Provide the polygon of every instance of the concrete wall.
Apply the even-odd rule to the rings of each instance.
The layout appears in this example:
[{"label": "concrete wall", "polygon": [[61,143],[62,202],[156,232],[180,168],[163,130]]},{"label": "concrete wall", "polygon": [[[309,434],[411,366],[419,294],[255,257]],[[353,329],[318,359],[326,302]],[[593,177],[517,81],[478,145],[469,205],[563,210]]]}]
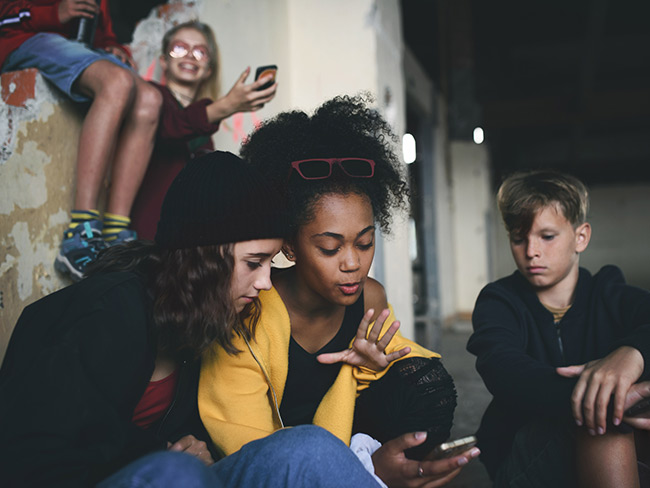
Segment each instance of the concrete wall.
[{"label": "concrete wall", "polygon": [[[647,244],[650,243],[650,226],[647,219],[650,214],[650,184],[638,184],[636,185],[622,185],[598,186],[590,188],[591,208],[588,219],[592,226],[592,239],[587,249],[581,256],[580,264],[594,273],[605,264],[615,264],[622,269],[629,283],[650,290],[650,261]],[[496,273],[499,278],[511,273],[515,268],[509,249],[508,239],[502,224],[499,220],[495,231],[496,237],[497,259]]]},{"label": "concrete wall", "polygon": [[437,101],[439,123],[435,129],[435,141],[439,141],[434,145],[434,191],[435,195],[436,229],[438,252],[440,314],[444,324],[448,324],[456,318],[457,313],[455,261],[457,252],[454,235],[454,207],[452,186],[451,156],[447,140],[446,109],[444,100],[440,96]]},{"label": "concrete wall", "polygon": [[69,211],[73,203],[77,143],[82,113],[70,102],[66,100],[40,76],[36,70],[2,74],[2,99],[0,103],[0,180],[2,187],[0,194],[0,361],[4,356],[4,352],[14,325],[23,307],[39,298],[60,288],[66,284],[53,270],[53,263],[58,250],[62,233],[68,223]]}]

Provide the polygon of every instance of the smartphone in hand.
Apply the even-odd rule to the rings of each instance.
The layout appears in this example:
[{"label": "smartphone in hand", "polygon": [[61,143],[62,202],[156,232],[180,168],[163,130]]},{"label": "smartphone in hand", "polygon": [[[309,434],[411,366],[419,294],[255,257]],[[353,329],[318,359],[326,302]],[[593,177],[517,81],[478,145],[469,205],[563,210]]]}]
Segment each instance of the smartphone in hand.
[{"label": "smartphone in hand", "polygon": [[477,438],[473,435],[443,443],[437,446],[424,457],[425,460],[437,460],[452,457],[460,454],[475,446],[477,442]]},{"label": "smartphone in hand", "polygon": [[267,89],[272,86],[275,82],[277,71],[277,65],[264,65],[266,66],[261,66],[256,69],[255,80],[256,81],[262,77],[269,75],[272,75],[273,78],[267,83],[257,89],[258,91]]}]

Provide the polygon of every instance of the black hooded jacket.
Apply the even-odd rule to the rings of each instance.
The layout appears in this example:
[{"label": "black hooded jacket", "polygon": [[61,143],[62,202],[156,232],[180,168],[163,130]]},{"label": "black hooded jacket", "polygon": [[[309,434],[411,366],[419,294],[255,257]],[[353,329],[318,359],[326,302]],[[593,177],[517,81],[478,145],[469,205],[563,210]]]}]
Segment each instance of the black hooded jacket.
[{"label": "black hooded jacket", "polygon": [[162,419],[144,431],[131,422],[133,412],[153,373],[156,350],[151,321],[151,301],[141,277],[131,272],[113,272],[93,276],[45,297],[24,309],[13,332],[0,373],[0,484],[5,487],[56,486],[90,486],[148,452],[165,449],[168,441],[174,442],[185,435],[191,434],[211,444],[199,418],[197,404],[199,361],[185,360],[181,367],[173,403]]},{"label": "black hooded jacket", "polygon": [[477,300],[472,319],[474,331],[468,342],[467,350],[477,356],[476,367],[493,398],[483,417],[478,434],[481,458],[492,478],[508,454],[516,432],[525,424],[537,418],[571,418],[570,401],[573,388],[578,380],[561,377],[555,371],[556,367],[582,364],[605,356],[617,348],[625,345],[637,348],[644,357],[645,367],[642,379],[648,379],[650,370],[650,292],[626,284],[622,272],[616,266],[606,266],[593,276],[581,267],[573,304],[559,323],[555,325],[552,313],[541,304],[533,288],[519,272],[487,285],[481,292]]}]

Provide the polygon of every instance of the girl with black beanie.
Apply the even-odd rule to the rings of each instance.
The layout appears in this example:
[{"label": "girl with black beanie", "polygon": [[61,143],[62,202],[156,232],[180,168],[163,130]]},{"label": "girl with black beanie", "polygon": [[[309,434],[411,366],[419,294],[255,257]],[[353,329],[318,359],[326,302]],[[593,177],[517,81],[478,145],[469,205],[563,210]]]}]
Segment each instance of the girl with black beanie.
[{"label": "girl with black beanie", "polygon": [[215,152],[195,160],[185,167],[171,185],[164,202],[155,243],[137,241],[108,248],[89,269],[86,279],[40,300],[25,309],[14,329],[0,373],[0,484],[5,487],[70,486],[128,487],[145,485],[158,487],[341,486],[341,478],[331,476],[332,468],[361,486],[373,486],[375,482],[346,446],[323,430],[294,430],[245,446],[241,451],[214,464],[218,454],[199,420],[196,400],[200,354],[216,343],[231,352],[238,322],[250,313],[259,291],[270,288],[270,266],[286,232],[286,218],[278,196],[265,182],[262,176],[231,153]]}]

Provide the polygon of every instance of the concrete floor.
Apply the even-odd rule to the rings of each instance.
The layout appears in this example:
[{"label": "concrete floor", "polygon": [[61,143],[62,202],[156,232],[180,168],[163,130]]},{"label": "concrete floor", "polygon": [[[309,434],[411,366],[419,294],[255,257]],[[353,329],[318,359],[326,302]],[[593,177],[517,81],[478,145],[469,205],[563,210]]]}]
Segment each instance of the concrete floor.
[{"label": "concrete floor", "polygon": [[[474,367],[475,357],[464,349],[471,332],[471,325],[467,323],[458,323],[450,330],[446,330],[442,332],[439,351],[442,356],[443,363],[454,379],[458,396],[458,400],[451,437],[453,439],[473,434],[477,431],[483,412],[492,398]],[[487,488],[491,486],[490,480],[480,460],[474,460],[466,466],[456,478],[446,486],[450,488]]]}]

